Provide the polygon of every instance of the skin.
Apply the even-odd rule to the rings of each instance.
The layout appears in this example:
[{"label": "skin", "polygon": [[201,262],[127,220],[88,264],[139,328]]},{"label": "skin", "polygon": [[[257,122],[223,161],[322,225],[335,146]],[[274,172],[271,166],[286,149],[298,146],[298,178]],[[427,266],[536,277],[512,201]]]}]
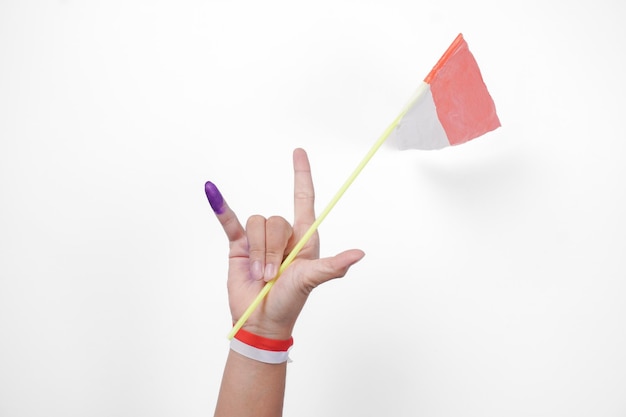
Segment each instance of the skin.
[{"label": "skin", "polygon": [[[294,220],[292,224],[280,216],[265,217],[258,215],[251,216],[243,227],[213,183],[206,183],[205,190],[209,201],[229,240],[228,296],[233,322],[237,321],[265,284],[275,276],[281,263],[315,219],[314,206],[314,190],[309,161],[304,149],[296,149],[293,154],[294,178]],[[319,258],[319,235],[315,233],[278,280],[263,302],[249,318],[243,328],[248,331],[267,338],[285,340],[290,338],[298,316],[312,290],[323,283],[335,278],[343,277],[351,266],[364,257],[363,251],[353,249],[328,258]],[[258,362],[230,350],[225,368],[215,413],[215,417],[281,416],[285,389],[286,363],[276,365]]]}]

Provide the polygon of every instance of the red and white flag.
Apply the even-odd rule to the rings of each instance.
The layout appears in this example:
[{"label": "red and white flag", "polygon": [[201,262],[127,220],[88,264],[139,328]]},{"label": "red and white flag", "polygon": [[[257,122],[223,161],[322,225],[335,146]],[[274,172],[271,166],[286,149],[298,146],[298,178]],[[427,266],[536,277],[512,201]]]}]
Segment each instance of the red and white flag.
[{"label": "red and white flag", "polygon": [[[266,284],[234,326],[229,335],[230,340],[234,337],[271,289],[283,270],[287,268],[348,188],[384,142],[389,139],[394,140],[400,149],[437,149],[466,142],[500,126],[493,101],[486,88],[478,67],[461,34],[460,33],[425,79],[409,103],[375,143],[322,212],[318,216],[282,263],[277,276]],[[283,361],[287,356],[284,350],[280,354],[245,350],[244,354],[275,361]],[[241,348],[236,340],[233,348]]]},{"label": "red and white flag", "polygon": [[494,103],[487,89],[477,64],[463,37],[460,33],[419,87],[414,97],[416,97],[402,117],[392,135],[391,141],[400,149],[412,149],[431,150],[464,143],[500,126]]}]

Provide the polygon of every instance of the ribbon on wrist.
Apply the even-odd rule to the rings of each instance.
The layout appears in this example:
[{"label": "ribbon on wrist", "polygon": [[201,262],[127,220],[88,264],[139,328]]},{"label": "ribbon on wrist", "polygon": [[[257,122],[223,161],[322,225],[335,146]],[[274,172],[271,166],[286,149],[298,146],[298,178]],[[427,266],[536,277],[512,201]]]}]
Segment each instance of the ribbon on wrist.
[{"label": "ribbon on wrist", "polygon": [[279,364],[290,361],[289,356],[289,352],[293,344],[293,336],[286,340],[278,340],[266,338],[249,332],[242,329],[240,329],[233,338],[230,343],[230,349],[253,360],[270,364]]}]

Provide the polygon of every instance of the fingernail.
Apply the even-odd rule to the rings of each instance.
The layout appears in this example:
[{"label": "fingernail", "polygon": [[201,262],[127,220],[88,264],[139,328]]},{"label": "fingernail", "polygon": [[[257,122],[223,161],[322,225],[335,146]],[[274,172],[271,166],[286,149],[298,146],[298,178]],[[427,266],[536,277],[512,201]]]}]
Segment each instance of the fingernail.
[{"label": "fingernail", "polygon": [[265,267],[265,272],[264,277],[265,281],[269,281],[275,277],[277,272],[276,266],[273,264],[267,264]]},{"label": "fingernail", "polygon": [[205,193],[210,204],[213,210],[217,214],[222,214],[224,211],[224,201],[223,197],[217,187],[211,182],[207,181],[205,184]]},{"label": "fingernail", "polygon": [[251,274],[252,279],[256,280],[260,280],[263,276],[263,270],[262,265],[260,261],[253,261],[250,272]]}]

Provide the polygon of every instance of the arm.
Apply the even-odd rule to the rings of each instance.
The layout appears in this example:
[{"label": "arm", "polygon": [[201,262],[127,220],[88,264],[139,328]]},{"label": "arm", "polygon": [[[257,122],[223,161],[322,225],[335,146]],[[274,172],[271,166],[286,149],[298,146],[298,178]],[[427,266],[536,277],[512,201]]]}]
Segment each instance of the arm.
[{"label": "arm", "polygon": [[282,416],[283,401],[285,389],[286,369],[286,362],[281,364],[269,364],[253,360],[243,356],[231,350],[226,363],[215,413],[215,417],[251,416],[266,417]]},{"label": "arm", "polygon": [[[267,281],[274,278],[282,261],[315,220],[314,207],[314,191],[309,162],[306,153],[301,149],[296,149],[293,154],[294,174],[294,220],[293,224],[278,216],[266,218],[257,215],[249,218],[244,229],[215,186],[208,181],[204,188],[210,203],[227,236],[230,245],[228,283],[229,303],[233,321],[236,322]],[[329,258],[319,259],[319,235],[315,233],[274,285],[261,306],[253,313],[244,326],[244,330],[264,338],[275,340],[285,340],[289,339],[298,316],[312,290],[319,285],[332,279],[344,276],[350,267],[365,255],[361,250],[349,250]],[[285,389],[286,363],[270,364],[257,361],[231,350],[227,360],[215,413],[215,417],[281,416]]]}]

